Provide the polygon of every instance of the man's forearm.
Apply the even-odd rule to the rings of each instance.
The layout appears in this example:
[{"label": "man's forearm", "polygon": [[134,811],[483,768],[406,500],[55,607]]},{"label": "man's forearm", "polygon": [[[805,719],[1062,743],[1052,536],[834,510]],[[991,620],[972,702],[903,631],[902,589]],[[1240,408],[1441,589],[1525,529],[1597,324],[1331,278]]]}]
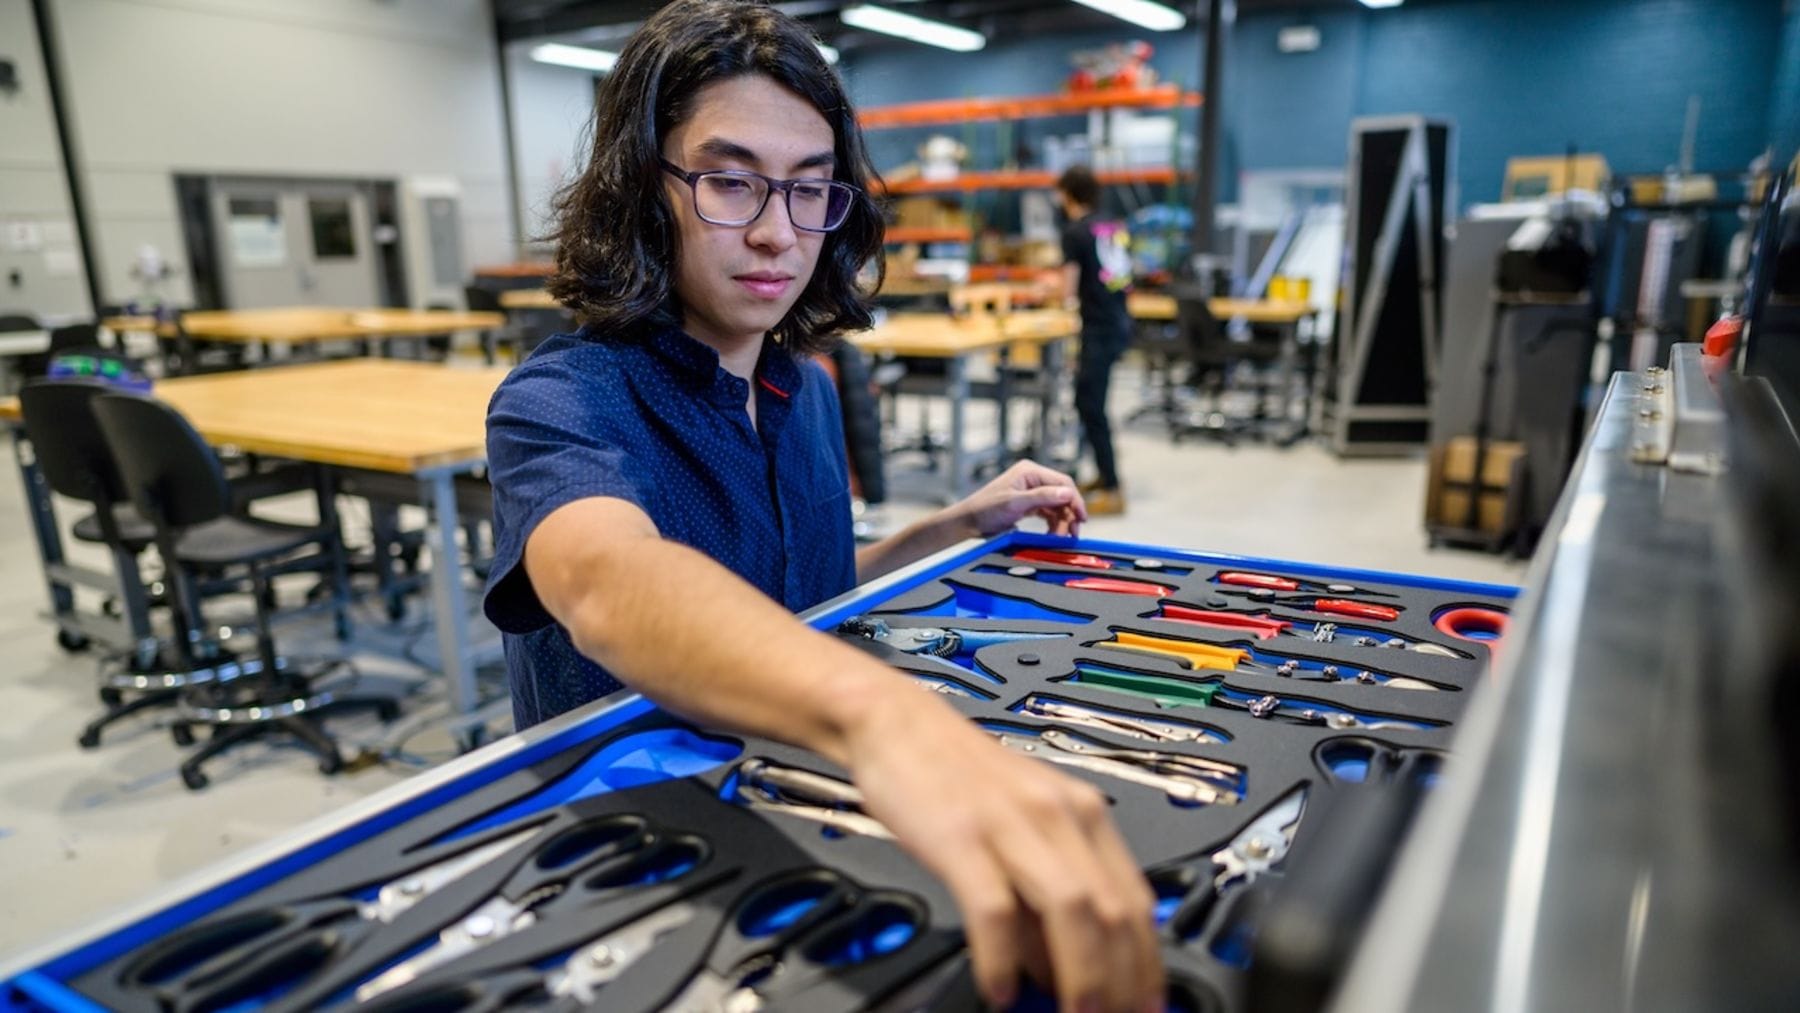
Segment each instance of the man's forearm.
[{"label": "man's forearm", "polygon": [[655,537],[612,540],[605,548],[570,563],[587,569],[587,593],[563,605],[561,617],[578,649],[665,708],[702,724],[780,740],[817,752],[843,765],[847,759],[846,738],[860,718],[891,693],[912,691],[900,675],[861,652],[804,626],[783,608],[701,552]]},{"label": "man's forearm", "polygon": [[936,512],[873,544],[859,548],[855,556],[858,583],[866,583],[968,538],[976,537],[978,532],[959,505]]}]

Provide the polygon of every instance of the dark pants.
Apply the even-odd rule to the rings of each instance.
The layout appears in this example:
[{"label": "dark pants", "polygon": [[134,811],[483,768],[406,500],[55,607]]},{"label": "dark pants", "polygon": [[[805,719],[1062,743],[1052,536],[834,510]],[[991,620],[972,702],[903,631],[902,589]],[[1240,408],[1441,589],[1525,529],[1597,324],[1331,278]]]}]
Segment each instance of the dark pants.
[{"label": "dark pants", "polygon": [[1118,481],[1110,425],[1106,415],[1106,402],[1113,367],[1127,345],[1127,335],[1103,331],[1099,332],[1083,330],[1074,384],[1075,407],[1083,429],[1085,443],[1092,447],[1101,488],[1117,489]]}]

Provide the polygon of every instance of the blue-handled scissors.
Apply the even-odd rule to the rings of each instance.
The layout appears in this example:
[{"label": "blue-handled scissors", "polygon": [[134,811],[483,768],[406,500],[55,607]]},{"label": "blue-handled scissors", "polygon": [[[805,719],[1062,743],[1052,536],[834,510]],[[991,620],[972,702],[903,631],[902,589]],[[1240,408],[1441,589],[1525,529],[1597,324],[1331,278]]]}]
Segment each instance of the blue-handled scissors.
[{"label": "blue-handled scissors", "polygon": [[816,868],[782,874],[754,888],[721,927],[697,972],[665,1008],[662,1013],[748,1013],[781,1006],[784,1001],[852,965],[864,964],[902,949],[926,922],[923,906],[909,895],[887,890],[866,890],[837,872]]}]

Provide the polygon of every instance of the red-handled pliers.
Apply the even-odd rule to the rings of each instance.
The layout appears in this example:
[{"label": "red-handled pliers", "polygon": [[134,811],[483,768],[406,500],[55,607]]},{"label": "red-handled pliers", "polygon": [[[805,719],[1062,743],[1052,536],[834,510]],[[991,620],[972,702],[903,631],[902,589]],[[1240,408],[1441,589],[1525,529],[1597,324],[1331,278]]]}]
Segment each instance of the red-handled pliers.
[{"label": "red-handled pliers", "polygon": [[1222,571],[1210,579],[1215,583],[1240,587],[1289,592],[1304,591],[1337,594],[1355,594],[1391,596],[1384,592],[1375,591],[1341,583],[1325,583],[1308,580],[1244,571]]},{"label": "red-handled pliers", "polygon": [[1399,618],[1400,610],[1392,606],[1362,602],[1339,598],[1321,597],[1313,594],[1281,595],[1270,589],[1260,588],[1249,590],[1220,588],[1218,594],[1249,598],[1260,603],[1276,605],[1319,613],[1376,621],[1393,621]]}]

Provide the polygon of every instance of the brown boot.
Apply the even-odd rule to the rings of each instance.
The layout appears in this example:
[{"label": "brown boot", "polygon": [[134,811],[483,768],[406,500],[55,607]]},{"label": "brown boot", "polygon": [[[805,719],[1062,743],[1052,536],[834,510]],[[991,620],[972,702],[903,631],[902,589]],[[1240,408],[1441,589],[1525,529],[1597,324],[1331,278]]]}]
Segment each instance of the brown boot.
[{"label": "brown boot", "polygon": [[1084,496],[1089,517],[1116,515],[1125,513],[1125,500],[1120,489],[1099,489]]},{"label": "brown boot", "polygon": [[1098,477],[1077,482],[1077,490],[1086,496],[1102,490],[1103,486],[1101,481]]}]

